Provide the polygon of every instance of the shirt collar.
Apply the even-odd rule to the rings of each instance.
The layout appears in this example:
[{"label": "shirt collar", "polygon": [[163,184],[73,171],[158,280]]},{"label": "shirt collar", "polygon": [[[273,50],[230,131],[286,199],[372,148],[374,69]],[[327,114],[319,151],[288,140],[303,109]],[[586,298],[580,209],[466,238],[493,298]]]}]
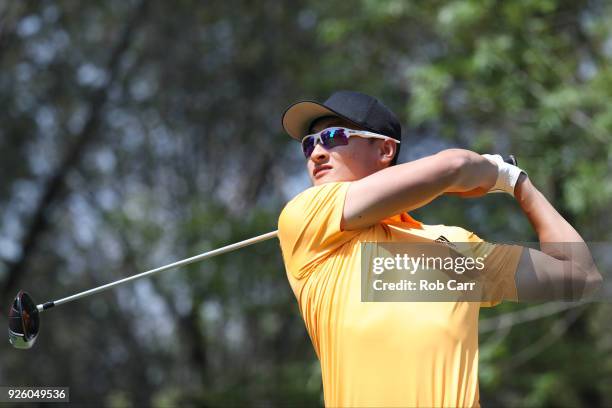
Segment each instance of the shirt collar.
[{"label": "shirt collar", "polygon": [[422,223],[416,220],[407,213],[405,212],[385,219],[384,222],[390,224],[394,223],[395,224],[399,223],[402,224],[409,224],[411,228],[423,229]]}]

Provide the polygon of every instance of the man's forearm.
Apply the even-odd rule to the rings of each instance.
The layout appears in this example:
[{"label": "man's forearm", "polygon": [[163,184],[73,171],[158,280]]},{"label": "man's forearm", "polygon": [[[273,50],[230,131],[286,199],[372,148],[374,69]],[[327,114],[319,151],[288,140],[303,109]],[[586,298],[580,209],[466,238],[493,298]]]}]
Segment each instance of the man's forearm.
[{"label": "man's forearm", "polygon": [[411,162],[383,169],[369,176],[352,183],[347,193],[343,216],[343,229],[347,230],[364,228],[392,215],[422,207],[445,192],[465,191],[482,188],[484,192],[494,185],[497,172],[495,165],[476,153],[460,149],[449,149],[436,154]]},{"label": "man's forearm", "polygon": [[549,202],[540,191],[539,192],[524,173],[519,178],[515,190],[515,197],[536,232],[541,243],[553,242],[557,243],[564,242],[584,242],[580,235],[556,210]]},{"label": "man's forearm", "polygon": [[[538,235],[541,251],[553,258],[563,262],[553,263],[538,255],[538,251],[530,250],[530,262],[535,269],[535,275],[526,279],[525,271],[519,271],[519,276],[525,282],[539,282],[541,295],[544,289],[549,289],[551,293],[562,294],[567,298],[567,292],[564,288],[571,287],[571,298],[580,297],[597,289],[601,281],[601,277],[594,263],[589,249],[579,233],[557,212],[540,191],[535,188],[526,175],[522,173],[515,189],[515,197]],[[537,286],[531,283],[525,283],[529,291]],[[527,264],[523,262],[520,268],[526,268]]]}]

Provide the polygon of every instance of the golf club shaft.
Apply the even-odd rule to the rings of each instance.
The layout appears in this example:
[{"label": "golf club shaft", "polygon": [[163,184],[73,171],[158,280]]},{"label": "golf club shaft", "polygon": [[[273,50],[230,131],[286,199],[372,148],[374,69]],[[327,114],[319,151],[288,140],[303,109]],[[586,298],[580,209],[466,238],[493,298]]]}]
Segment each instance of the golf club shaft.
[{"label": "golf club shaft", "polygon": [[276,237],[278,230],[267,233],[213,250],[176,262],[150,270],[113,282],[94,288],[57,300],[38,305],[37,306],[38,311],[41,312],[52,307],[70,302],[74,300],[104,291],[118,285],[147,276],[164,271],[196,262],[221,254],[225,253],[269,239]]}]

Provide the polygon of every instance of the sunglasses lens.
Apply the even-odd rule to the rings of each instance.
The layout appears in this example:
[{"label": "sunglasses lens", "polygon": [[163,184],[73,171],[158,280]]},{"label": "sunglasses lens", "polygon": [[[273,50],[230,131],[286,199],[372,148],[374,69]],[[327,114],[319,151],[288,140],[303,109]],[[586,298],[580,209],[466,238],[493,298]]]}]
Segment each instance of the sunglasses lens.
[{"label": "sunglasses lens", "polygon": [[309,135],[302,143],[303,152],[306,158],[309,158],[312,153],[314,149],[314,137],[310,136]]},{"label": "sunglasses lens", "polygon": [[[348,143],[348,135],[344,129],[340,128],[333,128],[335,129],[327,130],[323,131],[320,135],[322,144],[325,148],[332,148],[336,146],[347,145]],[[315,146],[315,136],[308,136],[302,143],[303,152],[306,158],[309,158],[314,150]]]},{"label": "sunglasses lens", "polygon": [[348,137],[345,130],[340,128],[333,129],[324,131],[321,135],[321,139],[325,147],[330,148],[337,146],[346,145],[348,144]]}]

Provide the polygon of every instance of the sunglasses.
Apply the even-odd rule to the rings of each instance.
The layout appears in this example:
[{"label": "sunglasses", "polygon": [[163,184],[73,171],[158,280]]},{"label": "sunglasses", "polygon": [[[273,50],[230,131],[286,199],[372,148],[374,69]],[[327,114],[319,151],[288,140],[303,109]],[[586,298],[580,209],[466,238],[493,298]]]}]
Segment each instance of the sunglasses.
[{"label": "sunglasses", "polygon": [[390,137],[362,130],[357,130],[340,127],[332,127],[323,130],[317,133],[305,136],[302,140],[302,146],[303,152],[306,158],[310,157],[317,143],[319,143],[327,149],[339,146],[347,145],[350,137],[355,136],[365,138],[375,138],[385,140],[392,140],[397,143],[401,142]]}]

